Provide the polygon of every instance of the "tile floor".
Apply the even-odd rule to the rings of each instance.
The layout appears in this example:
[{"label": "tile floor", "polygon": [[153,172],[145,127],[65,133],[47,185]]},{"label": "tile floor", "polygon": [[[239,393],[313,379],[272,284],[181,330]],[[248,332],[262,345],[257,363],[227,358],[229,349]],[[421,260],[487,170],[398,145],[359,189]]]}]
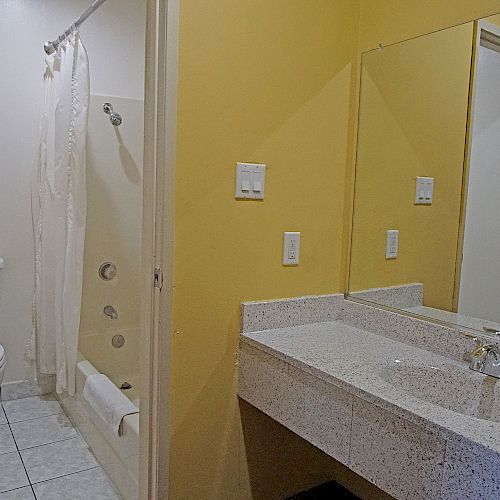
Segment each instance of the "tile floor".
[{"label": "tile floor", "polygon": [[120,500],[119,496],[93,455],[70,422],[55,398],[49,397],[33,397],[0,403],[0,500]]}]

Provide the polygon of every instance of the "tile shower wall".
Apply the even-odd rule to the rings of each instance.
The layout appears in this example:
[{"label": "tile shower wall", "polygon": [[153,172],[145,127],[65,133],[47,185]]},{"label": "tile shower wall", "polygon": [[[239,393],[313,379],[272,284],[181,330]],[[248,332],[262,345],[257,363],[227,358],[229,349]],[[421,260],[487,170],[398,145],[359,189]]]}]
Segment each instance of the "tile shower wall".
[{"label": "tile shower wall", "polygon": [[[9,49],[2,52],[2,81],[0,85],[0,104],[2,124],[0,130],[1,170],[0,195],[0,255],[7,261],[7,267],[0,272],[0,342],[5,348],[8,356],[5,383],[25,379],[30,370],[24,359],[24,348],[31,331],[31,305],[33,281],[33,249],[30,207],[30,189],[31,173],[37,140],[44,57],[42,46],[45,41],[55,37],[88,7],[88,0],[24,0],[20,2],[0,2],[0,43]],[[134,100],[143,98],[143,68],[145,9],[145,0],[108,0],[95,15],[90,18],[81,29],[82,37],[89,53],[91,73],[91,90],[93,94],[121,96]],[[132,67],[130,61],[141,61]]]}]

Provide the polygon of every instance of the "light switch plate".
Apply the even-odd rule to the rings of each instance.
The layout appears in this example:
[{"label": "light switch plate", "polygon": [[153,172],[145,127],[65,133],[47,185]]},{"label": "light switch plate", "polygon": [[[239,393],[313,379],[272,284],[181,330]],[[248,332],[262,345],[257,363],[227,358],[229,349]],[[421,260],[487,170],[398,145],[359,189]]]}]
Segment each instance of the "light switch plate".
[{"label": "light switch plate", "polygon": [[396,259],[398,254],[398,250],[399,230],[388,230],[386,237],[386,259]]},{"label": "light switch plate", "polygon": [[265,177],[266,165],[249,163],[237,163],[236,170],[236,182],[235,199],[247,199],[260,200],[264,199]]},{"label": "light switch plate", "polygon": [[301,232],[285,232],[283,242],[283,265],[291,266],[299,264],[300,256],[300,240]]},{"label": "light switch plate", "polygon": [[416,177],[415,204],[420,205],[428,205],[432,204],[433,200],[434,181],[434,177]]}]

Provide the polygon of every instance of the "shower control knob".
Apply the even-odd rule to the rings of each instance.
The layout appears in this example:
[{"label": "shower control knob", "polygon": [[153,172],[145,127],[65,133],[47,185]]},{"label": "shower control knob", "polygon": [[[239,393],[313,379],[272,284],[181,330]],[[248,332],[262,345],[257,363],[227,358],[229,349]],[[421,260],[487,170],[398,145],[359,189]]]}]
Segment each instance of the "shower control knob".
[{"label": "shower control knob", "polygon": [[[122,335],[118,334],[112,337],[112,346],[115,348],[122,348],[125,343],[125,339]],[[132,387],[123,387],[122,385],[122,389],[128,389]]]},{"label": "shower control knob", "polygon": [[116,277],[117,275],[117,270],[116,266],[112,263],[110,262],[106,262],[101,265],[99,269],[99,275],[101,279],[105,281],[109,281]]}]

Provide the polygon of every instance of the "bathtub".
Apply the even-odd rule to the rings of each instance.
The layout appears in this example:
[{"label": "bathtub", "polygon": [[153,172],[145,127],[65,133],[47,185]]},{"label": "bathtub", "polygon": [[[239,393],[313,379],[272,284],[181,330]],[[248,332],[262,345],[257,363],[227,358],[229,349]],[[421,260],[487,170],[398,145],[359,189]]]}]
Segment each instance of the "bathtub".
[{"label": "bathtub", "polygon": [[[74,397],[66,395],[60,396],[59,400],[66,412],[85,440],[121,495],[126,500],[138,500],[139,459],[139,414],[130,415],[125,417],[123,423],[123,435],[119,436],[109,431],[96,413],[83,398],[83,389],[88,376],[99,373],[93,365],[80,354],[76,372],[76,393]],[[130,392],[125,391],[126,395],[139,407],[138,393],[130,389]]]}]

